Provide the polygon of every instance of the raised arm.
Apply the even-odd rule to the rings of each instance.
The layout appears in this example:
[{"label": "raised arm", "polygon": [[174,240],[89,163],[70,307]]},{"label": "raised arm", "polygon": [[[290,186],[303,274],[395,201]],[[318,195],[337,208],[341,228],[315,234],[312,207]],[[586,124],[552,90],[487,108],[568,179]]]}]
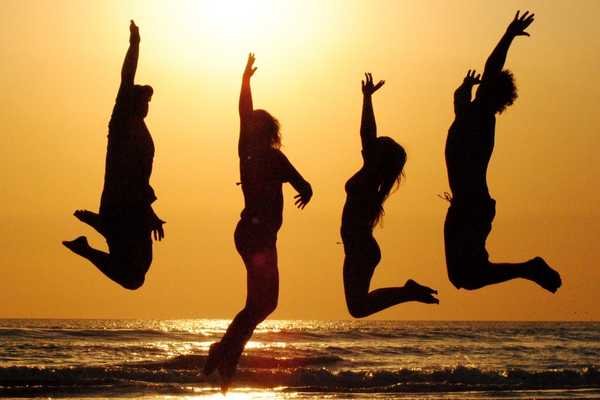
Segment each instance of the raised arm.
[{"label": "raised arm", "polygon": [[139,52],[139,46],[140,38],[138,26],[137,27],[132,19],[130,25],[130,44],[124,60],[121,72],[121,88],[128,87],[133,87],[138,62]]},{"label": "raised arm", "polygon": [[242,79],[242,83],[239,101],[240,129],[240,134],[238,146],[238,151],[240,155],[246,148],[246,144],[249,127],[249,122],[251,118],[253,110],[253,106],[250,82],[250,80],[257,68],[253,66],[255,59],[254,53],[249,53],[247,62]]},{"label": "raised arm", "polygon": [[525,30],[534,20],[534,14],[530,14],[527,10],[521,17],[518,10],[515,17],[498,43],[487,60],[483,74],[482,81],[486,81],[490,77],[495,75],[501,72],[504,66],[509,48],[514,38],[518,36],[531,36]]},{"label": "raised arm", "polygon": [[365,80],[362,81],[363,103],[360,132],[363,152],[367,150],[373,142],[374,143],[377,136],[377,130],[374,112],[372,102],[372,94],[380,88],[385,83],[381,79],[375,86],[373,83],[373,79],[371,73],[365,73]]},{"label": "raised arm", "polygon": [[462,83],[454,92],[454,110],[456,115],[461,114],[471,101],[472,92],[472,88],[475,84],[479,84],[481,75],[479,74],[475,75],[477,71],[473,70],[469,70]]}]

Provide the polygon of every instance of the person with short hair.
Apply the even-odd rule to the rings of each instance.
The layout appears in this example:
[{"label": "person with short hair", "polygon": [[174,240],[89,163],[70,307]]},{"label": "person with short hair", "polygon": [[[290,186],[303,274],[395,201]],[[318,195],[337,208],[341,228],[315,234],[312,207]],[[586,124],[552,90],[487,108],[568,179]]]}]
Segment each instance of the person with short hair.
[{"label": "person with short hair", "polygon": [[106,238],[109,249],[108,253],[92,248],[84,235],[70,241],[63,241],[64,245],[73,252],[87,259],[109,278],[127,289],[134,290],[141,287],[152,261],[152,233],[156,241],[164,238],[163,222],[154,212],[151,204],[157,199],[149,181],[152,171],[153,159],[155,150],[153,141],[144,119],[147,115],[153,91],[151,86],[133,84],[138,62],[140,37],[138,28],[132,19],[130,23],[130,45],[125,57],[121,74],[121,81],[115,104],[109,124],[104,186],[101,198],[99,213],[86,210],[78,210],[74,212],[75,217],[94,228]]}]

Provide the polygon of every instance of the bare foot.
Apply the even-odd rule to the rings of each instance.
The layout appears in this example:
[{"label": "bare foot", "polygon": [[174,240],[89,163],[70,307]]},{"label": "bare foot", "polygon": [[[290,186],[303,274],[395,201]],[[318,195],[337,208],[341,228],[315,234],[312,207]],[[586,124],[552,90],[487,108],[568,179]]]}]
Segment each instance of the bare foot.
[{"label": "bare foot", "polygon": [[439,300],[433,296],[439,292],[433,289],[419,284],[413,280],[409,278],[403,287],[410,291],[410,294],[414,299],[416,301],[428,304],[439,304]]},{"label": "bare foot", "polygon": [[216,343],[211,344],[209,348],[208,356],[203,369],[203,373],[208,376],[214,372],[222,361],[223,357],[223,352],[219,342],[214,342]]},{"label": "bare foot", "polygon": [[532,276],[532,280],[545,289],[553,293],[555,293],[562,284],[560,274],[548,265],[542,257],[536,257],[530,261],[530,262],[533,267]]},{"label": "bare foot", "polygon": [[221,380],[221,390],[223,394],[226,394],[230,386],[236,371],[239,360],[243,349],[242,350],[233,352],[229,352],[225,354],[223,359],[221,363],[219,364],[218,369]]},{"label": "bare foot", "polygon": [[78,210],[76,210],[73,214],[76,218],[85,223],[89,223],[89,221],[93,219],[96,214],[88,210],[82,209]]},{"label": "bare foot", "polygon": [[83,256],[84,253],[89,249],[89,245],[85,236],[81,236],[71,241],[63,241],[62,244],[70,250],[76,254]]},{"label": "bare foot", "polygon": [[102,220],[99,214],[88,210],[76,210],[73,215],[78,219],[83,222],[87,224],[93,228],[100,233],[103,234],[102,224]]}]

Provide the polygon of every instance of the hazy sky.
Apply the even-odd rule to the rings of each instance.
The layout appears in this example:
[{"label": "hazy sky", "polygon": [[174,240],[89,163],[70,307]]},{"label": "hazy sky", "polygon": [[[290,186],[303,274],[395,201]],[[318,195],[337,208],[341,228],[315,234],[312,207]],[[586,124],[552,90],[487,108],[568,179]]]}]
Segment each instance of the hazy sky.
[{"label": "hazy sky", "polygon": [[[344,301],[341,274],[343,255],[339,229],[345,182],[361,165],[359,130],[361,100],[360,81],[365,70],[387,83],[373,98],[379,133],[393,137],[407,148],[406,180],[385,205],[384,227],[374,231],[384,254],[371,286],[402,285],[409,277],[439,290],[440,306],[405,303],[374,316],[386,319],[599,319],[600,257],[600,191],[597,186],[600,113],[596,110],[600,101],[600,1],[262,1],[36,1],[4,0],[0,17],[0,131],[4,142],[0,149],[0,243],[0,317],[31,317],[232,318],[245,300],[245,268],[233,244],[233,231],[243,204],[239,181],[237,150],[238,121],[237,106],[241,75],[248,51],[256,52],[258,70],[252,82],[255,107],[267,109],[282,122],[283,150],[313,186],[315,196],[304,212],[293,208],[293,191],[286,186],[284,220],[278,241],[281,287],[279,307],[272,318],[349,318]],[[506,64],[514,72],[519,90],[519,100],[497,120],[496,145],[487,180],[498,211],[488,243],[492,261],[521,261],[540,254],[562,274],[564,285],[555,296],[526,281],[516,281],[472,292],[454,289],[446,277],[442,230],[447,204],[436,195],[448,190],[443,151],[447,130],[453,118],[452,94],[469,67],[480,70],[517,9],[530,9],[537,15],[528,38],[516,38]],[[129,19],[137,22],[142,37],[137,82],[155,87],[147,123],[157,147],[151,182],[158,196],[154,209],[167,221],[165,241],[154,245],[154,262],[141,289],[131,293],[108,280],[88,262],[66,250],[60,242],[85,233],[93,246],[105,247],[104,239],[71,216],[78,207],[97,210],[103,181],[107,126],[119,83],[121,63],[127,48]]]}]

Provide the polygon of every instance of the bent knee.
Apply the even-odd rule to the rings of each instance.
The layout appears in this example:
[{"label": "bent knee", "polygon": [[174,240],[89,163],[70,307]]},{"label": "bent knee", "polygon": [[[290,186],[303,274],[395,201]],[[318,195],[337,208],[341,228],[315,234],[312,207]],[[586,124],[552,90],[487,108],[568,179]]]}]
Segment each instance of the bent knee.
[{"label": "bent knee", "polygon": [[264,304],[259,313],[258,312],[259,316],[263,320],[265,319],[276,310],[278,303],[277,299],[276,298],[274,299],[269,301]]},{"label": "bent knee", "polygon": [[350,314],[353,318],[360,319],[366,317],[370,315],[365,308],[361,307],[348,307],[349,312]]},{"label": "bent knee", "polygon": [[465,270],[458,272],[449,273],[449,279],[452,284],[458,289],[473,290],[479,289],[485,285],[483,281],[483,271],[488,268],[489,268],[489,264],[485,263],[485,264],[476,265],[474,268]]},{"label": "bent knee", "polygon": [[129,290],[136,290],[143,286],[143,285],[145,281],[145,277],[146,276],[143,275],[139,276],[131,277],[122,281],[121,284],[123,287]]},{"label": "bent knee", "polygon": [[273,300],[264,301],[259,304],[255,304],[249,307],[246,307],[252,321],[257,325],[263,321],[271,314],[276,310],[277,306],[277,299],[271,299]]},{"label": "bent knee", "polygon": [[370,315],[366,305],[366,301],[357,298],[351,299],[347,298],[347,307],[349,312],[352,317],[357,319],[366,317],[366,316]]}]

